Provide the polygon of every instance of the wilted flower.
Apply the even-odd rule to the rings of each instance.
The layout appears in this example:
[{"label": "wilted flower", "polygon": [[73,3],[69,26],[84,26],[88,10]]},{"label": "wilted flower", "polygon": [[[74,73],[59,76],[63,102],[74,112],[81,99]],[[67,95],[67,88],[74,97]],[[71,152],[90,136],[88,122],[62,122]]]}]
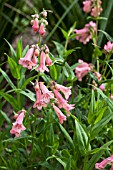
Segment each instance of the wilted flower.
[{"label": "wilted flower", "polygon": [[16,120],[13,124],[12,129],[11,128],[10,133],[15,135],[16,137],[20,137],[21,130],[22,131],[24,131],[26,129],[23,124],[23,120],[25,115],[24,115],[26,111],[24,110],[22,110],[17,113],[19,113],[17,117],[16,115]]}]

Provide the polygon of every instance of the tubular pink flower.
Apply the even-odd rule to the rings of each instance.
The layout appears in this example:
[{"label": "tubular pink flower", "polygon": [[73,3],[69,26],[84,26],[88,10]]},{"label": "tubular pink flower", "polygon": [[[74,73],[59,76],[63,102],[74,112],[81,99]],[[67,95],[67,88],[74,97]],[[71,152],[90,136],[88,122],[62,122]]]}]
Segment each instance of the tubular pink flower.
[{"label": "tubular pink flower", "polygon": [[75,38],[84,44],[85,44],[91,40],[89,39],[91,39],[94,32],[96,32],[97,26],[96,28],[96,23],[95,23],[91,21],[87,24],[86,24],[84,28],[79,30],[76,29],[73,31],[77,33],[75,34],[77,34]]},{"label": "tubular pink flower", "polygon": [[32,28],[34,32],[37,32],[39,28],[38,19],[39,18],[35,18],[33,24]]},{"label": "tubular pink flower", "polygon": [[100,170],[104,170],[104,169],[107,165],[108,164],[112,165],[111,169],[109,170],[112,170],[113,168],[113,154],[112,156],[107,158],[102,161],[103,162],[97,163],[95,164],[95,168]]},{"label": "tubular pink flower", "polygon": [[56,83],[55,86],[56,90],[61,91],[64,95],[66,99],[67,100],[71,94],[71,90],[72,86],[68,87],[66,87],[62,85]]},{"label": "tubular pink flower", "polygon": [[91,72],[91,68],[90,65],[82,60],[78,60],[78,62],[81,64],[79,65],[75,68],[76,77],[78,78],[78,81],[82,81],[82,79],[90,70]]},{"label": "tubular pink flower", "polygon": [[83,11],[87,13],[89,13],[91,10],[91,1],[89,0],[87,0],[83,2],[84,8],[83,6]]},{"label": "tubular pink flower", "polygon": [[101,13],[103,9],[101,7],[95,6],[93,9],[92,7],[91,16],[94,16],[95,18],[99,16],[100,16]]},{"label": "tubular pink flower", "polygon": [[35,70],[37,70],[43,73],[45,71],[49,72],[49,70],[46,66],[45,64],[46,56],[44,52],[42,50],[40,57],[40,64],[38,68]]},{"label": "tubular pink flower", "polygon": [[110,99],[113,100],[113,94],[110,94]]},{"label": "tubular pink flower", "polygon": [[36,106],[39,111],[40,109],[41,111],[42,107],[46,107],[47,106],[44,102],[42,96],[41,91],[42,90],[38,89],[36,91],[36,101],[33,106],[33,108],[36,108]]},{"label": "tubular pink flower", "polygon": [[43,36],[44,35],[46,31],[45,30],[44,24],[42,23],[41,22],[39,29],[39,34]]},{"label": "tubular pink flower", "polygon": [[66,116],[62,113],[58,107],[53,104],[54,111],[55,111],[59,119],[59,121],[62,125],[65,120],[66,122]]},{"label": "tubular pink flower", "polygon": [[60,93],[59,94],[58,90],[55,89],[53,90],[55,95],[57,99],[57,103],[59,108],[63,108],[68,112],[73,109],[74,109],[74,104],[69,104],[67,103],[68,101],[64,99]]},{"label": "tubular pink flower", "polygon": [[54,99],[54,95],[51,90],[50,92],[45,85],[44,86],[43,82],[38,83],[40,84],[40,87],[43,94],[42,95],[43,100],[45,103],[49,103],[50,101],[50,99]]},{"label": "tubular pink flower", "polygon": [[109,52],[107,53],[112,52],[113,52],[113,42],[112,44],[109,40],[105,46],[104,44],[104,48],[105,52]]},{"label": "tubular pink flower", "polygon": [[46,54],[46,63],[49,67],[50,66],[52,65],[52,61],[49,56],[50,55]]},{"label": "tubular pink flower", "polygon": [[58,91],[59,90],[53,89],[55,95],[57,99],[59,108],[63,108],[64,104],[66,103],[67,105],[67,100],[65,100],[62,96]]},{"label": "tubular pink flower", "polygon": [[21,130],[22,131],[24,131],[26,129],[22,123],[23,123],[23,120],[25,115],[24,115],[26,111],[24,110],[22,110],[16,119],[17,120],[13,123],[12,130],[11,128],[10,133],[15,135],[16,137],[20,137]]},{"label": "tubular pink flower", "polygon": [[19,64],[26,68],[31,69],[32,69],[33,66],[37,66],[36,65],[33,61],[32,63],[32,57],[34,52],[34,48],[30,48],[26,54],[24,58],[20,58],[19,60]]},{"label": "tubular pink flower", "polygon": [[98,87],[103,91],[104,91],[106,87],[105,88],[105,84],[102,84]]}]

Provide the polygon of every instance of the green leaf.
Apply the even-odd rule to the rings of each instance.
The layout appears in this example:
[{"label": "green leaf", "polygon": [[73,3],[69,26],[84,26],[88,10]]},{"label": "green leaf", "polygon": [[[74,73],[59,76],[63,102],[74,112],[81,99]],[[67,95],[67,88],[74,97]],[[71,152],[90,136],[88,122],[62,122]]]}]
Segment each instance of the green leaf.
[{"label": "green leaf", "polygon": [[7,72],[4,72],[0,67],[0,72],[1,72],[3,76],[9,84],[13,89],[16,89],[15,85],[13,83],[9,77],[6,73]]},{"label": "green leaf", "polygon": [[12,56],[13,59],[15,60],[17,56],[16,57],[16,53],[13,48],[11,44],[4,38],[8,45],[9,45]]},{"label": "green leaf", "polygon": [[110,111],[110,107],[108,111],[109,112],[107,112],[105,117],[100,121],[92,127],[91,131],[91,135],[90,133],[91,137],[92,141],[95,137],[96,136],[98,135],[100,131],[104,128],[111,119],[113,119],[113,114],[111,110]]},{"label": "green leaf", "polygon": [[20,93],[24,95],[30,99],[30,100],[35,102],[36,101],[35,96],[35,94],[29,90],[27,88],[26,91],[21,90]]},{"label": "green leaf", "polygon": [[75,51],[75,49],[69,49],[71,50],[66,50],[63,55],[66,57],[70,55],[71,53]]},{"label": "green leaf", "polygon": [[60,28],[63,35],[66,40],[68,38],[68,34],[64,29]]},{"label": "green leaf", "polygon": [[95,94],[93,89],[91,95],[91,100],[89,108],[88,119],[88,123],[91,124],[94,119],[95,113],[94,115],[95,105]]},{"label": "green leaf", "polygon": [[74,150],[74,145],[73,141],[68,133],[64,127],[60,124],[59,125],[61,130],[70,144]]},{"label": "green leaf", "polygon": [[12,95],[5,93],[4,92],[3,98],[4,96],[5,100],[7,100],[12,106],[15,110],[16,111],[18,111],[18,105],[17,101]]},{"label": "green leaf", "polygon": [[37,76],[38,75],[31,77],[25,80],[22,86],[21,85],[21,89],[27,88],[26,87],[30,82],[30,81],[34,80]]},{"label": "green leaf", "polygon": [[71,155],[68,159],[65,170],[71,170],[71,158],[72,160]]},{"label": "green leaf", "polygon": [[82,125],[78,120],[77,117],[75,121],[76,128],[76,132],[78,144],[79,149],[82,155],[83,155],[90,149],[90,145],[88,143],[88,136]]},{"label": "green leaf", "polygon": [[62,44],[55,41],[52,42],[55,44],[58,54],[63,57],[64,47]]},{"label": "green leaf", "polygon": [[100,109],[96,114],[97,116],[98,114],[98,116],[95,121],[94,124],[98,123],[102,118],[105,111],[107,110],[108,106],[105,107]]},{"label": "green leaf", "polygon": [[113,38],[106,32],[102,30],[98,30],[98,31],[103,33],[109,41],[113,42]]},{"label": "green leaf", "polygon": [[0,111],[1,114],[8,123],[9,124],[11,124],[11,121],[8,117],[6,113],[1,110]]},{"label": "green leaf", "polygon": [[22,56],[23,58],[29,49],[29,45],[27,45],[23,51],[22,54]]},{"label": "green leaf", "polygon": [[9,63],[11,73],[14,78],[19,80],[20,78],[20,66],[18,65],[17,64],[14,60],[7,55],[8,57],[8,65]]},{"label": "green leaf", "polygon": [[22,56],[22,36],[18,41],[16,50],[17,56],[17,62]]},{"label": "green leaf", "polygon": [[57,71],[55,65],[51,65],[53,66],[50,66],[50,74],[53,80],[57,80]]}]

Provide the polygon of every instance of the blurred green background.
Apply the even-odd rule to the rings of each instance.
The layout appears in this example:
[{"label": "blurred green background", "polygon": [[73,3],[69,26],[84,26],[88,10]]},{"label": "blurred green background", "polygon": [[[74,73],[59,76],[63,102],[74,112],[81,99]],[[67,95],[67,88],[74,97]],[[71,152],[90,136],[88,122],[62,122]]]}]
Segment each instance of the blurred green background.
[{"label": "blurred green background", "polygon": [[[49,21],[47,37],[46,35],[45,40],[49,45],[49,48],[54,49],[54,44],[53,46],[52,40],[57,41],[60,43],[64,43],[64,38],[59,27],[63,28],[64,30],[68,31],[75,21],[77,22],[76,28],[78,29],[84,27],[85,22],[86,23],[90,21],[88,20],[87,19],[88,15],[82,11],[83,4],[82,6],[82,4],[83,0],[28,0],[21,0],[17,1],[13,0],[1,0],[0,3],[0,51],[1,55],[0,59],[0,63],[4,62],[6,60],[4,54],[4,53],[8,52],[9,48],[7,44],[4,39],[4,38],[8,40],[14,47],[15,48],[18,37],[22,36],[23,38],[23,45],[26,46],[27,44],[31,44],[37,41],[37,35],[33,33],[30,23],[31,17],[32,14],[36,13],[41,12],[44,7],[47,10],[51,10],[54,12],[52,13],[48,13],[48,23]],[[112,0],[103,0],[102,3],[103,11],[101,15],[102,17],[106,17],[109,19],[105,20],[101,20],[99,25],[100,29],[101,29],[108,32],[112,37],[113,35],[112,27],[113,19],[113,4]],[[68,48],[74,48],[78,46],[82,46],[81,50],[77,50],[75,54],[75,51],[70,57],[71,62],[75,62],[78,58],[82,58],[87,61],[90,61],[91,59],[92,44],[90,42],[86,45],[81,44],[77,41],[74,38],[69,44]],[[105,36],[104,35],[101,39],[99,36],[99,46],[103,45],[107,41]],[[91,50],[87,50],[88,47]]]}]

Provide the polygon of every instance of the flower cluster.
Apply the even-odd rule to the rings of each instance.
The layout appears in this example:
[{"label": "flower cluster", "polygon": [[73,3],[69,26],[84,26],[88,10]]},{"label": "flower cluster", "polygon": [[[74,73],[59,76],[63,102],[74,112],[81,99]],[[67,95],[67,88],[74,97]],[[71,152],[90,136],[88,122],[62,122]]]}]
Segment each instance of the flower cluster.
[{"label": "flower cluster", "polygon": [[92,21],[91,21],[87,24],[86,24],[84,28],[79,30],[75,29],[74,31],[77,35],[76,34],[76,39],[83,43],[84,44],[85,44],[90,41],[91,37],[92,38],[96,31],[97,30],[96,23],[95,23]]},{"label": "flower cluster", "polygon": [[104,169],[107,165],[108,164],[112,165],[111,166],[110,170],[113,170],[113,155],[103,160],[102,162],[98,163],[95,164],[95,168],[100,170],[104,170]]},{"label": "flower cluster", "polygon": [[[36,101],[33,106],[33,108],[38,108],[36,109],[41,110],[43,106],[44,107],[47,107],[48,104],[50,104],[54,107],[53,108],[58,116],[60,123],[63,123],[64,120],[66,120],[66,116],[62,113],[60,109],[62,109],[63,108],[66,112],[68,116],[70,114],[70,110],[74,109],[74,104],[68,104],[68,99],[71,94],[71,85],[70,87],[66,87],[62,85],[58,84],[55,82],[51,82],[51,86],[50,87],[52,91],[48,90],[48,88],[43,84],[45,83],[41,82],[36,81],[34,88],[36,92]],[[65,100],[62,95],[62,93],[65,97]]]},{"label": "flower cluster", "polygon": [[83,11],[87,13],[90,13],[91,16],[96,17],[100,16],[100,15],[102,11],[103,10],[101,6],[102,2],[101,0],[87,0],[83,1],[83,3],[84,7],[83,5]]},{"label": "flower cluster", "polygon": [[45,66],[48,65],[46,66],[50,66],[52,65],[52,61],[49,56],[49,49],[47,45],[43,45],[41,49],[40,49],[38,45],[32,45],[24,57],[25,58],[20,58],[19,63],[21,65],[26,68],[30,69],[30,70],[35,66],[38,64],[39,64],[39,66],[35,68],[38,71],[42,72],[46,71],[49,72],[49,69]]},{"label": "flower cluster", "polygon": [[10,133],[15,135],[16,137],[20,137],[21,130],[22,131],[24,131],[26,129],[23,124],[23,121],[25,114],[26,111],[24,110],[22,110],[18,112],[17,113],[14,117],[16,120],[13,124],[12,129],[11,128]]},{"label": "flower cluster", "polygon": [[37,14],[33,15],[32,14],[33,20],[31,20],[31,22],[32,28],[34,32],[38,32],[42,37],[44,35],[46,31],[45,30],[46,25],[48,25],[48,23],[46,19],[47,15],[47,11],[44,10],[43,13],[42,11],[40,15]]}]

